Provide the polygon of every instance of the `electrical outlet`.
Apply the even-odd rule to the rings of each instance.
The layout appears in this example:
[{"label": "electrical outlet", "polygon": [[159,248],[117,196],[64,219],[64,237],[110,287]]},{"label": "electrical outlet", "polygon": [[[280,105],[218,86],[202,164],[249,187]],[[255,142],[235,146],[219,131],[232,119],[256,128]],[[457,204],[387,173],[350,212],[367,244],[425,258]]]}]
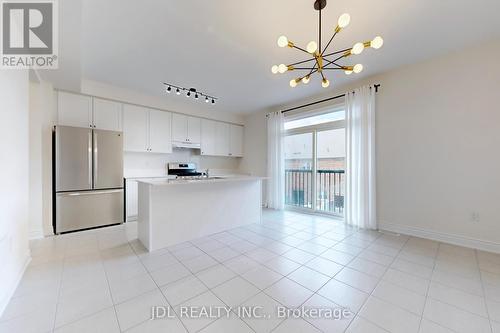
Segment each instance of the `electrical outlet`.
[{"label": "electrical outlet", "polygon": [[472,220],[472,222],[476,223],[480,222],[480,216],[479,212],[473,212],[471,216]]}]

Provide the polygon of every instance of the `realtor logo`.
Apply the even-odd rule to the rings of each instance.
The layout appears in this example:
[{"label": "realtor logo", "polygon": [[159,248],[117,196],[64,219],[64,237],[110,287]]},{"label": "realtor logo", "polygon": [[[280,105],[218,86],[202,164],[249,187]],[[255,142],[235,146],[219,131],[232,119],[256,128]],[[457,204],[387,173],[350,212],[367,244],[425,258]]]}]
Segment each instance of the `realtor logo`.
[{"label": "realtor logo", "polygon": [[2,24],[1,25],[1,68],[15,68],[56,69],[58,64],[57,49],[58,45],[57,32],[58,28],[57,21],[58,17],[56,0],[33,0],[29,1],[11,0],[0,0]]}]

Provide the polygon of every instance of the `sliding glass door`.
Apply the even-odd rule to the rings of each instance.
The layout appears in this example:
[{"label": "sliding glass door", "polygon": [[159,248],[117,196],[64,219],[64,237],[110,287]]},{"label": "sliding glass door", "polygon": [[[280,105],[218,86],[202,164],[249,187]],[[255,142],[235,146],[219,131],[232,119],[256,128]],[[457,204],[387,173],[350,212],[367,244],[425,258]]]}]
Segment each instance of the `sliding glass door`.
[{"label": "sliding glass door", "polygon": [[290,135],[285,137],[285,204],[293,207],[313,209],[313,184],[314,180],[313,173],[313,133],[303,133],[301,134]]},{"label": "sliding glass door", "polygon": [[[316,124],[309,118],[303,118],[300,122],[296,120],[288,123],[287,134],[285,138],[285,205],[289,208],[312,212],[318,212],[340,216],[344,215],[345,175],[345,131],[343,118]],[[338,118],[343,116],[337,112],[334,116]],[[300,126],[301,122],[306,126]],[[290,124],[294,125],[292,129]]]},{"label": "sliding glass door", "polygon": [[316,198],[316,210],[323,212],[343,215],[344,209],[345,167],[345,128],[326,130],[316,132],[317,141],[316,168],[316,181],[317,185]]}]

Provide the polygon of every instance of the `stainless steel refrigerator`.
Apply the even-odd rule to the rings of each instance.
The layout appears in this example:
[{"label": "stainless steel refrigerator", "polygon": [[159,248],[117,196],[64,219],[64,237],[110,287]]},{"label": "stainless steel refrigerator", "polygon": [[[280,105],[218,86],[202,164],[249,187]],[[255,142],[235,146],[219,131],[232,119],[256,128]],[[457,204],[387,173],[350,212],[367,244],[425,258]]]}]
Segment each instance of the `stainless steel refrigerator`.
[{"label": "stainless steel refrigerator", "polygon": [[101,226],[122,223],[124,219],[124,190],[123,167],[123,136],[120,132],[62,126],[56,126],[54,130],[54,177],[55,181],[54,206],[54,227],[57,234],[70,231],[81,230]]}]

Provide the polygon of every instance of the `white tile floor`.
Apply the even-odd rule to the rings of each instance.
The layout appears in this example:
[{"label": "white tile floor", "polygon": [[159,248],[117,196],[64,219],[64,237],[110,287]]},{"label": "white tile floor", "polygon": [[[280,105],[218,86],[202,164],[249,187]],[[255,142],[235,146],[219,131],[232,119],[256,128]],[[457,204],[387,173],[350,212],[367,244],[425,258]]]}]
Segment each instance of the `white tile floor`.
[{"label": "white tile floor", "polygon": [[[0,320],[0,332],[187,332],[361,332],[365,333],[388,332],[500,332],[500,255],[483,252],[411,237],[352,230],[336,220],[290,212],[265,211],[263,225],[250,225],[181,244],[153,253],[147,253],[137,240],[133,224],[50,238],[32,242],[32,261],[14,296]],[[234,314],[227,318],[188,319],[179,315],[179,307],[184,305],[215,306],[262,306],[269,319],[239,318]],[[279,318],[274,310],[281,305],[294,308],[303,305],[314,307],[348,308],[354,315],[344,320]],[[178,316],[172,319],[149,321],[152,306],[171,306]]]}]

